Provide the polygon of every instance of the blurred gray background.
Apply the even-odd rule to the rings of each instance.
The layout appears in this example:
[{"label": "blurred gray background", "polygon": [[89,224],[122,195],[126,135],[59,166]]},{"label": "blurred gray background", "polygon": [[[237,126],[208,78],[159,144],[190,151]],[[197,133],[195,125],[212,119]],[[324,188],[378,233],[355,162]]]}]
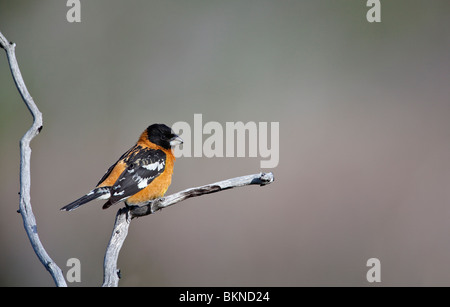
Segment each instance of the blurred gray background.
[{"label": "blurred gray background", "polygon": [[[368,23],[366,1],[302,1],[226,0],[133,1],[99,0],[81,2],[81,23],[68,23],[66,1],[0,0],[0,32],[17,44],[16,53],[26,84],[44,116],[44,130],[32,143],[32,203],[41,240],[52,258],[67,273],[66,260],[73,257],[81,260],[81,283],[69,285],[98,286],[102,281],[102,261],[119,205],[103,211],[98,201],[69,213],[58,209],[89,191],[118,157],[135,143],[142,130],[151,123],[185,121],[193,125],[194,113],[203,113],[203,121],[280,122],[280,164],[273,171],[277,181],[263,188],[248,187],[191,199],[156,214],[133,221],[118,262],[122,273],[121,286],[373,286],[366,279],[366,261],[373,256],[381,261],[381,286],[450,286],[450,100],[450,5],[448,1],[381,1],[382,23]],[[31,248],[18,213],[19,169],[19,140],[33,121],[13,83],[4,51],[0,50],[0,133],[1,149],[0,286],[53,286],[53,282]],[[167,193],[232,177],[260,172],[260,158],[181,158],[176,161],[173,182]]]}]

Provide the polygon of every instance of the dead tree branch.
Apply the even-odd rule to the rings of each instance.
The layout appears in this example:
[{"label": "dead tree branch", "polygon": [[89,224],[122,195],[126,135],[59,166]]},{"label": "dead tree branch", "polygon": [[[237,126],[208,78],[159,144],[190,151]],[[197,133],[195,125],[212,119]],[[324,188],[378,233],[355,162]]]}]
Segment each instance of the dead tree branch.
[{"label": "dead tree branch", "polygon": [[34,250],[40,261],[49,272],[53,278],[57,286],[67,286],[61,270],[47,253],[39,239],[35,217],[32,211],[30,196],[30,189],[31,181],[30,168],[31,150],[30,143],[33,138],[38,135],[42,128],[43,121],[42,114],[37,107],[33,99],[27,89],[21,74],[15,55],[15,43],[9,42],[0,31],[0,45],[6,52],[13,78],[17,88],[23,100],[33,117],[33,123],[31,127],[22,138],[20,142],[20,198],[19,211],[23,219],[24,227]]},{"label": "dead tree branch", "polygon": [[237,187],[252,185],[258,185],[263,186],[272,183],[274,179],[273,173],[258,173],[260,174],[249,175],[230,179],[198,187],[187,189],[160,199],[157,199],[140,206],[128,207],[121,208],[117,213],[110,241],[106,250],[104,261],[104,276],[103,287],[117,287],[120,279],[120,272],[117,268],[117,262],[120,250],[126,238],[132,218],[140,217],[155,213],[157,211],[178,203],[189,198],[217,192]]},{"label": "dead tree branch", "polygon": [[[20,198],[19,211],[23,219],[24,227],[34,250],[40,261],[49,272],[57,286],[67,286],[62,271],[50,257],[41,243],[37,230],[36,220],[32,210],[30,194],[31,184],[31,170],[30,166],[31,154],[30,142],[41,132],[43,122],[42,115],[27,89],[21,74],[15,55],[15,44],[7,40],[0,31],[0,45],[6,52],[14,82],[23,100],[33,117],[33,124],[20,141]],[[252,185],[264,186],[273,182],[274,178],[272,173],[262,173],[238,177],[194,188],[190,188],[160,199],[154,200],[140,206],[122,208],[118,211],[110,240],[106,250],[104,261],[104,278],[102,287],[118,286],[120,272],[117,268],[117,262],[121,248],[126,238],[132,218],[140,217],[152,214],[162,209],[178,203],[189,198],[217,192],[237,187]]]}]

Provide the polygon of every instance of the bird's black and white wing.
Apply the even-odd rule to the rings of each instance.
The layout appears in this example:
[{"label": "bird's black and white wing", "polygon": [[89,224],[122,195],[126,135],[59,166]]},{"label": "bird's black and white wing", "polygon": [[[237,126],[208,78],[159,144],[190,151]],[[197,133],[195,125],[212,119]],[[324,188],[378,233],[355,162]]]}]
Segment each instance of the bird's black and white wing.
[{"label": "bird's black and white wing", "polygon": [[132,150],[125,159],[126,167],[111,189],[111,196],[108,202],[108,206],[125,200],[129,197],[137,193],[146,187],[157,177],[164,172],[166,164],[166,155],[163,151],[158,149],[144,148],[137,146],[136,150]]}]

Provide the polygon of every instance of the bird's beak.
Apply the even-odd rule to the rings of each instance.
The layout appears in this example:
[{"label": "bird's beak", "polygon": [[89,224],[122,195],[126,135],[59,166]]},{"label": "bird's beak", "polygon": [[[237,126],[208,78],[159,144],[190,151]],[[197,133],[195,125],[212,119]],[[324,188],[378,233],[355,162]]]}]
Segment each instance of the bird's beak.
[{"label": "bird's beak", "polygon": [[174,137],[170,139],[170,144],[172,147],[178,145],[183,144],[183,140],[177,135],[174,136]]}]

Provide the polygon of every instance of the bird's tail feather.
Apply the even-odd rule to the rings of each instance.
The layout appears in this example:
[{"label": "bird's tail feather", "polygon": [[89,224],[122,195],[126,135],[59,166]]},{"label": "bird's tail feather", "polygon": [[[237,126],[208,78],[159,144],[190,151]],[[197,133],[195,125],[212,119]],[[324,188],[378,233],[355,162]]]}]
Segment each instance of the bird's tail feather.
[{"label": "bird's tail feather", "polygon": [[108,200],[102,207],[102,209],[106,209],[113,205],[114,204],[110,201],[112,200]]},{"label": "bird's tail feather", "polygon": [[86,203],[96,199],[107,199],[111,196],[110,187],[99,187],[101,188],[96,188],[91,191],[87,194],[78,199],[71,203],[61,208],[60,210],[65,211],[71,211]]}]

